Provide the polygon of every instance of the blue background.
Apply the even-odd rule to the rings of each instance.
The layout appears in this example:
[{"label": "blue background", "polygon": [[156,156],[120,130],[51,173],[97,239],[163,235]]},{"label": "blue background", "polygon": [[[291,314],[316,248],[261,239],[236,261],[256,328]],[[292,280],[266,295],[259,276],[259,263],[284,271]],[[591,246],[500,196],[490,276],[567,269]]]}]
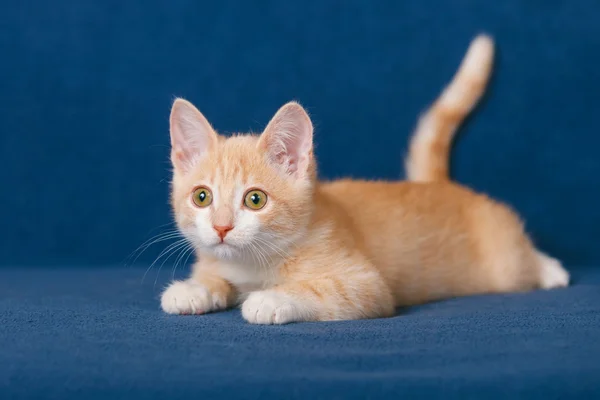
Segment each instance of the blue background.
[{"label": "blue background", "polygon": [[[596,0],[408,1],[225,1],[59,0],[0,2],[0,345],[0,399],[276,398],[489,398],[600,398],[600,251],[597,245],[600,234],[600,157],[600,4]],[[169,228],[168,183],[170,178],[168,116],[175,95],[192,100],[221,132],[260,131],[281,104],[296,98],[308,108],[316,126],[317,153],[322,177],[400,178],[408,139],[418,116],[450,80],[473,37],[482,30],[495,36],[498,47],[496,68],[487,97],[464,128],[453,154],[453,175],[463,183],[510,203],[522,214],[538,245],[566,262],[575,283],[569,289],[459,298],[402,310],[388,319],[261,326],[245,324],[238,310],[193,317],[168,316],[159,309],[159,294],[173,277],[185,278],[186,269],[156,268],[143,280],[145,268],[165,246],[155,245],[138,259],[139,268],[122,268],[123,260],[148,237]]]},{"label": "blue background", "polygon": [[[175,95],[192,100],[220,132],[260,131],[280,105],[293,98],[302,102],[313,116],[322,177],[401,178],[402,158],[417,116],[450,80],[474,35],[484,30],[496,37],[498,48],[496,70],[488,96],[463,131],[453,154],[453,173],[459,181],[511,204],[519,210],[538,244],[571,265],[599,263],[600,213],[598,209],[600,162],[596,152],[600,141],[600,12],[593,0],[558,0],[482,2],[466,1],[300,1],[296,2],[100,1],[63,0],[52,2],[3,2],[0,11],[0,160],[2,238],[0,247],[2,265],[71,265],[120,264],[129,253],[171,219],[168,203],[168,114]],[[141,264],[151,262],[163,247],[157,245],[138,259]]]}]

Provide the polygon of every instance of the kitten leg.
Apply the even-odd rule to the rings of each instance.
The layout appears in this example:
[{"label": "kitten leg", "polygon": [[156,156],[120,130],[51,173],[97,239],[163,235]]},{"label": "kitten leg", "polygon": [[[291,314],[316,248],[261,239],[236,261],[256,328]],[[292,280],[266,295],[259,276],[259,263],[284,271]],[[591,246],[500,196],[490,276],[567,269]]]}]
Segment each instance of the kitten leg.
[{"label": "kitten leg", "polygon": [[395,309],[394,300],[388,288],[375,268],[352,267],[340,269],[340,275],[314,278],[316,279],[297,281],[293,280],[271,289],[251,293],[242,306],[242,315],[248,322],[256,324],[282,324],[299,321],[313,321],[342,320],[383,317],[393,316]]},{"label": "kitten leg", "polygon": [[547,255],[540,251],[537,251],[537,256],[539,261],[540,285],[541,289],[549,289],[568,286],[570,277],[568,272],[564,269],[559,261]]},{"label": "kitten leg", "polygon": [[231,285],[225,280],[219,276],[210,273],[204,270],[197,264],[194,268],[194,272],[189,280],[181,281],[176,281],[170,284],[163,293],[161,299],[161,305],[164,312],[171,314],[202,314],[225,309],[234,305],[236,296],[235,291]]}]

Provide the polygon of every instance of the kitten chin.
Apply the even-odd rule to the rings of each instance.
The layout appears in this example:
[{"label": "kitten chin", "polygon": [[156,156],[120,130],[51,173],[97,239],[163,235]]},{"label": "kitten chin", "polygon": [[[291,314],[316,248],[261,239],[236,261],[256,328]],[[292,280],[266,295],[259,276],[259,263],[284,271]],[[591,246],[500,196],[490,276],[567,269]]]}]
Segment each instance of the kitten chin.
[{"label": "kitten chin", "polygon": [[238,232],[253,232],[252,240],[245,246],[219,245],[200,255],[189,280],[173,283],[163,294],[161,304],[165,312],[176,314],[204,314],[241,304],[242,315],[249,323],[280,324],[297,321],[317,321],[385,317],[393,315],[396,307],[466,295],[548,289],[566,286],[570,277],[558,261],[535,249],[516,213],[504,205],[450,181],[448,174],[449,152],[457,127],[475,106],[484,92],[491,70],[494,45],[488,36],[479,36],[472,43],[455,77],[420,120],[412,139],[407,160],[408,182],[375,182],[346,180],[324,183],[316,182],[316,163],[313,153],[313,127],[307,112],[295,101],[284,105],[274,116],[261,135],[238,135],[228,138],[218,135],[205,118],[191,103],[180,99],[175,101],[171,114],[171,157],[174,168],[171,200],[179,226],[199,243],[214,243]]},{"label": "kitten chin", "polygon": [[212,255],[216,258],[228,261],[233,260],[240,257],[240,250],[232,245],[223,243],[224,244],[218,244],[212,247],[211,250]]}]

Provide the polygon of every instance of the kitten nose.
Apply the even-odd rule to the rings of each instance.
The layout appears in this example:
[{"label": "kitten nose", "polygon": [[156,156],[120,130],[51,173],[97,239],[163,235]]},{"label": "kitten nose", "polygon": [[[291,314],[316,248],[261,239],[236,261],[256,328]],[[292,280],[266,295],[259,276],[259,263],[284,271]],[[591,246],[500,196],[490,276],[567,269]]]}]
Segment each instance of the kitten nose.
[{"label": "kitten nose", "polygon": [[232,230],[233,228],[233,226],[231,225],[227,225],[223,226],[219,225],[213,225],[213,227],[222,241],[223,241],[228,232]]}]

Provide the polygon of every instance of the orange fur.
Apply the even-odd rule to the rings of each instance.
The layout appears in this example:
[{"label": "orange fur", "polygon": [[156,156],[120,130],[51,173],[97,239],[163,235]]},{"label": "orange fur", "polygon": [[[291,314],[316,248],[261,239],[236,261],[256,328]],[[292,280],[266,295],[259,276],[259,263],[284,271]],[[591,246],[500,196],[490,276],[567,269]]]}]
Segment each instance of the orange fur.
[{"label": "orange fur", "polygon": [[[372,182],[347,180],[325,183],[316,182],[316,163],[312,150],[312,123],[300,105],[292,102],[281,108],[261,136],[243,135],[224,138],[216,133],[198,110],[184,100],[176,100],[171,116],[172,156],[174,167],[172,202],[179,229],[196,248],[198,258],[190,280],[174,283],[162,294],[162,308],[169,313],[202,313],[220,310],[241,303],[242,314],[247,321],[262,324],[383,317],[394,315],[396,306],[416,304],[456,296],[548,288],[567,285],[568,275],[557,261],[535,250],[516,214],[504,205],[448,181],[447,168],[449,147],[453,132],[481,95],[491,64],[491,40],[480,38],[475,41],[455,79],[425,116],[415,134],[408,163],[411,179],[426,182]],[[263,190],[269,197],[265,207],[256,212],[243,205],[244,193],[251,189]],[[200,185],[211,189],[214,201],[206,208],[195,207],[190,194]],[[234,227],[221,243],[212,227],[228,223]],[[489,59],[472,63],[473,51],[489,45]]]},{"label": "orange fur", "polygon": [[426,113],[420,118],[419,123],[411,141],[409,155],[406,162],[407,175],[410,180],[417,181],[423,181],[448,180],[448,174],[450,147],[455,133],[460,124],[475,106],[484,93],[486,85],[492,70],[494,50],[492,39],[487,36],[481,34],[472,43],[454,78]]}]

